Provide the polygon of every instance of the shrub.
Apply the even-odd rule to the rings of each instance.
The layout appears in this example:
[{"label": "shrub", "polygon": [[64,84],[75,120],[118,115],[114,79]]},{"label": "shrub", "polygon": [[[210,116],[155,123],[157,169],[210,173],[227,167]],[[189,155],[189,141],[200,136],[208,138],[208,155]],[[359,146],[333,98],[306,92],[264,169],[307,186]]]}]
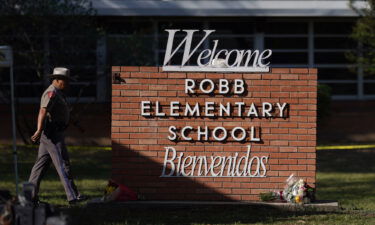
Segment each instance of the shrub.
[{"label": "shrub", "polygon": [[321,119],[325,117],[330,115],[331,97],[331,87],[325,84],[319,84],[318,87],[318,94],[317,98],[318,102],[317,109],[317,113],[318,119]]}]

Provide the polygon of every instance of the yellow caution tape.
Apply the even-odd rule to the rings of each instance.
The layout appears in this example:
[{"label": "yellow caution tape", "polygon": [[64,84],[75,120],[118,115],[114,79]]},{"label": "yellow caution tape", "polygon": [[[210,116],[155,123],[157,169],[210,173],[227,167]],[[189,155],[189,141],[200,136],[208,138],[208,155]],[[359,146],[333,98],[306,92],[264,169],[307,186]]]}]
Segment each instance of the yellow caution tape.
[{"label": "yellow caution tape", "polygon": [[362,149],[368,149],[375,148],[375,145],[340,145],[338,146],[317,146],[316,149],[319,150],[345,150]]},{"label": "yellow caution tape", "polygon": [[100,150],[111,151],[112,149],[112,147],[98,146],[67,146],[68,149],[75,150]]}]

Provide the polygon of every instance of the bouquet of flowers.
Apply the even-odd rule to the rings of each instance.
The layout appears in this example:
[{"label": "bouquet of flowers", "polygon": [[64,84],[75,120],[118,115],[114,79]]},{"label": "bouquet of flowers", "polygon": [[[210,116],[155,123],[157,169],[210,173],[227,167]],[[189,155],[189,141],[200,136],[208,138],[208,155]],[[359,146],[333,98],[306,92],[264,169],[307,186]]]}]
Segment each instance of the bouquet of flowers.
[{"label": "bouquet of flowers", "polygon": [[260,199],[263,201],[277,201],[286,202],[283,199],[282,195],[282,191],[270,191],[272,192],[260,193]]},{"label": "bouquet of flowers", "polygon": [[262,201],[272,201],[279,200],[288,202],[293,203],[305,204],[316,201],[315,200],[315,190],[304,181],[304,180],[294,176],[294,174],[293,174],[286,180],[286,184],[285,187],[283,191],[274,191],[267,193],[262,193],[261,192],[260,197]]},{"label": "bouquet of flowers", "polygon": [[282,194],[283,198],[284,199],[288,202],[304,204],[305,203],[309,203],[315,201],[315,190],[307,184],[304,180],[294,176],[294,174],[292,174],[286,181],[286,185],[284,189]]},{"label": "bouquet of flowers", "polygon": [[112,180],[109,180],[107,185],[104,191],[104,195],[101,200],[104,202],[123,201],[132,201],[137,200],[137,194],[126,186],[121,184],[118,184]]}]

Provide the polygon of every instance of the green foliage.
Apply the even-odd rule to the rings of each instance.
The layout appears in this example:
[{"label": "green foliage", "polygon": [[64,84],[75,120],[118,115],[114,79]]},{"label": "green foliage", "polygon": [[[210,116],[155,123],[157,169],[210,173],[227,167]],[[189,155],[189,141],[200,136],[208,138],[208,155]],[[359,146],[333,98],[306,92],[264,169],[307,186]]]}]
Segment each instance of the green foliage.
[{"label": "green foliage", "polygon": [[[0,2],[0,18],[1,22],[0,31],[0,44],[12,46],[14,53],[15,67],[27,67],[34,71],[39,78],[43,78],[43,75],[51,70],[50,65],[73,65],[78,61],[95,54],[85,51],[91,54],[81,55],[81,48],[87,49],[96,47],[96,43],[97,27],[93,16],[97,13],[93,8],[89,0],[30,0],[26,1],[22,0],[4,0]],[[89,41],[87,37],[91,37]]]},{"label": "green foliage", "polygon": [[264,193],[260,193],[260,197],[261,201],[266,201],[264,202],[275,200],[276,198],[273,192],[266,192]]},{"label": "green foliage", "polygon": [[107,39],[108,49],[110,53],[108,60],[112,65],[142,66],[151,66],[156,65],[154,54],[154,39],[146,36],[141,33],[134,33],[125,37],[108,37]]},{"label": "green foliage", "polygon": [[[2,0],[0,3],[0,45],[8,45],[12,47],[14,60],[14,77],[16,83],[30,83],[30,86],[20,85],[15,85],[15,93],[16,97],[31,97],[40,96],[43,85],[47,75],[52,72],[53,67],[68,67],[71,71],[72,76],[79,81],[88,81],[92,82],[97,80],[96,67],[96,61],[97,55],[96,51],[98,31],[95,16],[96,12],[92,7],[91,0]],[[25,143],[29,143],[29,138],[24,136],[30,136],[34,131],[34,126],[22,118],[26,118],[23,111],[17,109],[19,104],[16,105],[17,116],[16,121],[19,133]],[[77,102],[84,91],[88,90],[88,85],[75,86],[80,88],[80,90],[72,89],[76,92]],[[5,89],[0,88],[0,96],[6,96],[0,100],[9,99],[8,94]]]},{"label": "green foliage", "polygon": [[33,0],[23,1],[25,0],[3,0],[0,4],[0,9],[3,15],[16,16],[14,15],[33,16],[40,16],[63,15],[91,15],[95,12],[92,8],[92,3],[87,0]]},{"label": "green foliage", "polygon": [[323,84],[319,84],[318,87],[318,102],[317,109],[318,107],[317,113],[318,119],[321,119],[325,117],[330,115],[331,97],[331,90],[332,90],[330,86]]},{"label": "green foliage", "polygon": [[350,0],[350,5],[360,16],[355,25],[352,33],[350,37],[359,43],[359,48],[355,51],[347,54],[348,59],[354,62],[358,65],[363,65],[365,75],[375,75],[375,0],[368,0],[367,2],[369,6],[368,8],[356,8],[354,0]]}]

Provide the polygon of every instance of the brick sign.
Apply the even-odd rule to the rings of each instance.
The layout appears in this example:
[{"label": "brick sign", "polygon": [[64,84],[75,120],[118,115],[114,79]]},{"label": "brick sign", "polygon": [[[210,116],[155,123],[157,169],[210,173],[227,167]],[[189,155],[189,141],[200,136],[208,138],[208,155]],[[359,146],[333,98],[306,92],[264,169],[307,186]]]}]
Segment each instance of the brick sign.
[{"label": "brick sign", "polygon": [[259,193],[283,188],[285,180],[292,174],[302,177],[314,187],[316,168],[316,133],[317,73],[316,69],[274,68],[265,73],[213,73],[191,72],[166,72],[157,67],[127,67],[113,66],[112,73],[116,80],[112,85],[112,178],[118,182],[126,185],[138,193],[145,200],[237,200],[242,201],[259,200]]}]

